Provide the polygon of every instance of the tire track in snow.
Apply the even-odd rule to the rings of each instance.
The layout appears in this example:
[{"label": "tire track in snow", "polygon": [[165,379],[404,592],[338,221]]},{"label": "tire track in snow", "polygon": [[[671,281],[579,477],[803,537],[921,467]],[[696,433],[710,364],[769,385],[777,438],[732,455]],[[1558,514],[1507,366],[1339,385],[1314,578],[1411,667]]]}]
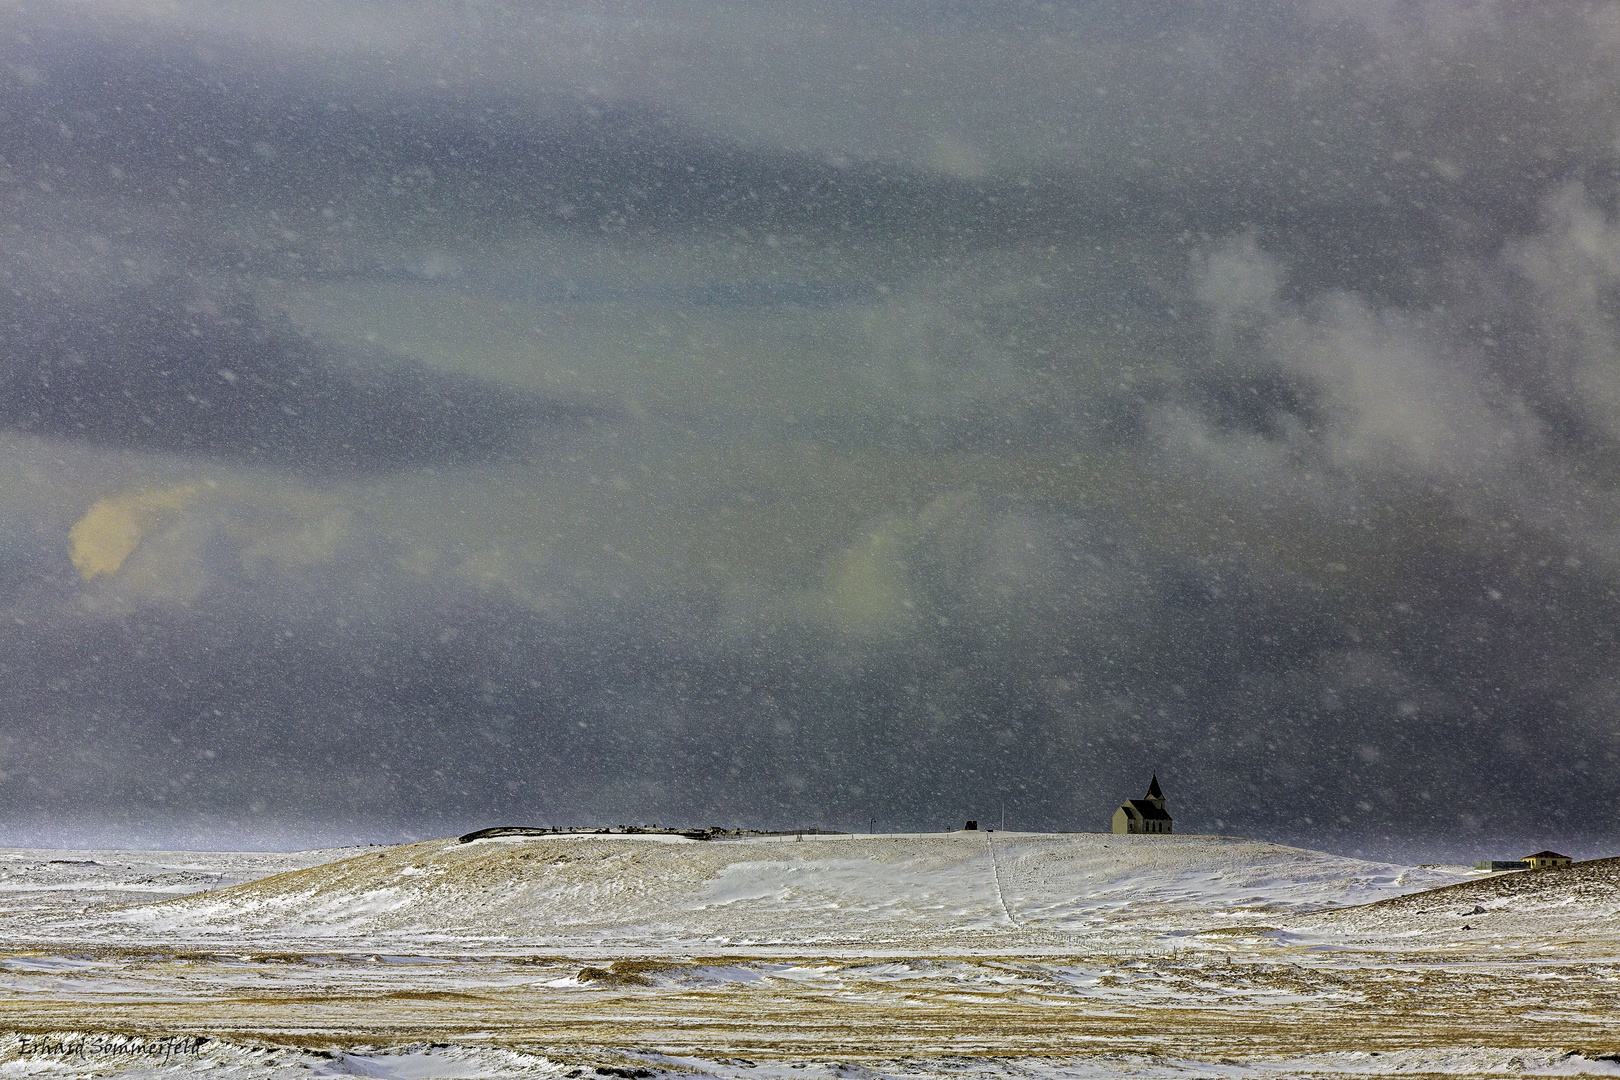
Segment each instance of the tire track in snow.
[{"label": "tire track in snow", "polygon": [[993,830],[987,830],[985,834],[989,853],[992,864],[993,879],[998,900],[1009,923],[1015,928],[1022,929],[1021,925],[1011,912],[1004,895],[999,872],[999,866],[994,847],[993,836]]}]

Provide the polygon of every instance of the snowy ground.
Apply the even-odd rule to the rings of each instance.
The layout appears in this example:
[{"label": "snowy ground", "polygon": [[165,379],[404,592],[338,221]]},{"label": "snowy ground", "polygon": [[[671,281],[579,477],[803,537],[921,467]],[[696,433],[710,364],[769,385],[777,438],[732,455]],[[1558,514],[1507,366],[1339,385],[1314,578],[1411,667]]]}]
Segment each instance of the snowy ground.
[{"label": "snowy ground", "polygon": [[291,854],[0,851],[0,1030],[0,1076],[176,1075],[615,1076],[690,1073],[730,1077],[1347,1075],[1620,1072],[1620,861],[1488,878],[1460,867],[1395,867],[1233,838],[979,833],[697,842],[666,837],[528,837]]}]

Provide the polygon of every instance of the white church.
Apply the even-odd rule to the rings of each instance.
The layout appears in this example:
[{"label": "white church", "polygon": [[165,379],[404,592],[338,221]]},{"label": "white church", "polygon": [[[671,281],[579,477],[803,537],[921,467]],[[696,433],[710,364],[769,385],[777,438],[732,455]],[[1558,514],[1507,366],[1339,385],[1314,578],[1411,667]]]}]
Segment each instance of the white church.
[{"label": "white church", "polygon": [[1172,834],[1173,819],[1165,808],[1165,800],[1155,772],[1144,799],[1127,799],[1115,812],[1112,819],[1112,832],[1116,834]]}]

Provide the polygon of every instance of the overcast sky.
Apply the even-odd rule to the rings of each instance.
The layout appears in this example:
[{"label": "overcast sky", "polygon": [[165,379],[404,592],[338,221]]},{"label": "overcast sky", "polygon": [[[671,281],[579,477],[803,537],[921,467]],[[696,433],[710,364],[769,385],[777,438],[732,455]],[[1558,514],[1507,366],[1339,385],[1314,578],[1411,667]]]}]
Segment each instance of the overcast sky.
[{"label": "overcast sky", "polygon": [[1344,852],[1425,860],[1613,854],[1620,780],[1620,8],[1598,3],[975,3],[0,3],[0,844],[280,847],[425,838],[493,824],[676,824],[936,831],[973,819],[1027,830],[1097,830],[1158,771],[1179,831],[1238,833]]}]

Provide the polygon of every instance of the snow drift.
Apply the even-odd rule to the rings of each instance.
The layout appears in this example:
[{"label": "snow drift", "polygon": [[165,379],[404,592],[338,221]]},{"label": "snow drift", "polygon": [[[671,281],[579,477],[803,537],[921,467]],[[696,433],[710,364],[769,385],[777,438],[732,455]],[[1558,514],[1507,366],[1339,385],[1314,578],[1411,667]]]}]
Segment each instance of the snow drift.
[{"label": "snow drift", "polygon": [[166,940],[331,940],[690,949],[721,945],[963,948],[1017,936],[1022,947],[1072,946],[1076,935],[1155,933],[1365,902],[1458,880],[1466,871],[1379,864],[1237,838],[963,832],[951,834],[785,838],[703,842],[667,836],[586,835],[427,841],[286,873],[235,887],[103,914],[116,936],[158,934]]}]

